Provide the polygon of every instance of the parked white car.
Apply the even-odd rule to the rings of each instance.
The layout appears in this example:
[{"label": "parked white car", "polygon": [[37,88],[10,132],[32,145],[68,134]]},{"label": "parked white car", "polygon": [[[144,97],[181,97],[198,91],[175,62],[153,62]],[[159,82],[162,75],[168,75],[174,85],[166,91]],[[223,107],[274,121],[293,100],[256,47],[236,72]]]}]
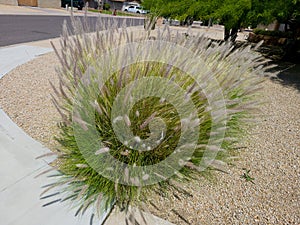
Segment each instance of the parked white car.
[{"label": "parked white car", "polygon": [[136,6],[140,7],[140,4],[133,2],[125,2],[125,4],[124,2],[121,10],[124,11],[128,11],[128,8],[131,6]]},{"label": "parked white car", "polygon": [[201,27],[203,23],[202,21],[193,21],[192,25],[190,26],[194,28]]},{"label": "parked white car", "polygon": [[131,5],[133,6],[129,6],[127,10],[129,12],[141,14],[147,14],[147,11],[142,9],[140,6],[135,6]]}]

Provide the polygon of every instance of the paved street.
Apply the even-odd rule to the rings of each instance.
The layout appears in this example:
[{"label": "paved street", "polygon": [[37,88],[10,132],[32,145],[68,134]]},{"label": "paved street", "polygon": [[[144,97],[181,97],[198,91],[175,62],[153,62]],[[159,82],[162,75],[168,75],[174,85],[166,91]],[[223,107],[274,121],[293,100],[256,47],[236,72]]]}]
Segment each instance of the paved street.
[{"label": "paved street", "polygon": [[[58,37],[60,36],[62,29],[62,25],[65,19],[69,25],[71,21],[70,16],[46,15],[0,15],[0,29],[1,33],[0,38],[0,47],[5,46],[21,43],[48,39]],[[139,18],[126,18],[107,16],[101,16],[101,20],[102,19],[107,22],[113,20],[117,21],[120,27],[125,20],[127,25],[135,26],[143,24],[143,19]],[[88,20],[91,27],[94,27],[98,17],[93,14],[95,16],[89,16]]]}]

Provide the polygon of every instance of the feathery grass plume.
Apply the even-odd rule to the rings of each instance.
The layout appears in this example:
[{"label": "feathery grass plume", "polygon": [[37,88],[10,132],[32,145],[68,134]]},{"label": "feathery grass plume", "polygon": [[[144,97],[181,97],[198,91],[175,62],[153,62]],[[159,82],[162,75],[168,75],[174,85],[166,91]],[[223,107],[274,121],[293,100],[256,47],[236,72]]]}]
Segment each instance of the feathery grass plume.
[{"label": "feathery grass plume", "polygon": [[62,201],[70,200],[78,209],[77,214],[83,213],[90,207],[97,211],[93,214],[100,216],[102,211],[114,205],[127,210],[129,206],[145,199],[151,189],[159,193],[175,189],[185,192],[178,182],[188,182],[198,174],[209,169],[226,170],[226,164],[232,155],[231,146],[246,132],[243,120],[247,121],[259,107],[259,88],[263,80],[265,60],[248,46],[234,49],[231,43],[215,42],[194,33],[181,34],[167,27],[150,31],[137,27],[120,27],[115,23],[105,23],[99,19],[94,33],[88,33],[86,25],[81,21],[73,18],[72,36],[69,28],[65,24],[61,42],[61,51],[56,50],[61,63],[59,73],[60,83],[54,101],[62,116],[61,131],[57,139],[62,153],[57,157],[61,175],[55,186],[61,184]]}]

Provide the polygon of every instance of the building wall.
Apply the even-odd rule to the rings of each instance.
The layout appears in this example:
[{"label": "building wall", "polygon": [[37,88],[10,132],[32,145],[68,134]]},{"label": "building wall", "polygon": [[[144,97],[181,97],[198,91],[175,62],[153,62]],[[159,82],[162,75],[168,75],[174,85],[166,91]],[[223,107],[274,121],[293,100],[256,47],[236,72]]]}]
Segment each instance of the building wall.
[{"label": "building wall", "polygon": [[0,4],[3,4],[17,6],[18,4],[18,0],[0,0]]},{"label": "building wall", "polygon": [[60,8],[61,6],[61,0],[38,0],[38,7],[47,8]]},{"label": "building wall", "polygon": [[268,25],[259,24],[257,27],[259,29],[266,30],[275,31],[273,30],[278,30],[280,25],[277,21],[274,21],[274,22]]},{"label": "building wall", "polygon": [[18,5],[23,6],[34,6],[34,7],[38,6],[38,0],[18,0]]},{"label": "building wall", "polygon": [[93,0],[90,0],[86,1],[86,3],[87,4],[89,8],[99,8],[97,7],[98,5],[98,1]]},{"label": "building wall", "polygon": [[16,6],[20,5],[21,6],[29,6],[47,8],[60,8],[61,4],[61,0],[0,0],[0,4],[11,5]]},{"label": "building wall", "polygon": [[124,2],[122,1],[117,1],[105,0],[107,1],[103,1],[109,4],[110,5],[110,9],[112,10],[117,9],[117,10],[121,10]]}]

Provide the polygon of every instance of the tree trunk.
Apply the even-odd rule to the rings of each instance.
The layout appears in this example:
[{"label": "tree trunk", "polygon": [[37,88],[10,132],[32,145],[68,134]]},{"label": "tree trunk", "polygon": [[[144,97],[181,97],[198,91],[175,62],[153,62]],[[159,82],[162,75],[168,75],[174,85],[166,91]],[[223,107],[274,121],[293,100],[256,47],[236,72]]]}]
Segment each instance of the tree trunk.
[{"label": "tree trunk", "polygon": [[208,22],[208,28],[210,28],[212,24],[212,19],[210,18]]},{"label": "tree trunk", "polygon": [[233,28],[229,29],[228,27],[225,27],[224,32],[224,40],[226,41],[231,40],[229,41],[235,42],[235,41],[237,37],[238,32],[238,28]]},{"label": "tree trunk", "polygon": [[151,16],[146,16],[144,20],[144,29],[148,31],[150,30],[154,30],[155,29],[155,25],[158,18],[158,16],[154,16],[150,15]]},{"label": "tree trunk", "polygon": [[230,37],[230,29],[227,29],[229,28],[225,26],[224,31],[224,40],[227,41]]}]

